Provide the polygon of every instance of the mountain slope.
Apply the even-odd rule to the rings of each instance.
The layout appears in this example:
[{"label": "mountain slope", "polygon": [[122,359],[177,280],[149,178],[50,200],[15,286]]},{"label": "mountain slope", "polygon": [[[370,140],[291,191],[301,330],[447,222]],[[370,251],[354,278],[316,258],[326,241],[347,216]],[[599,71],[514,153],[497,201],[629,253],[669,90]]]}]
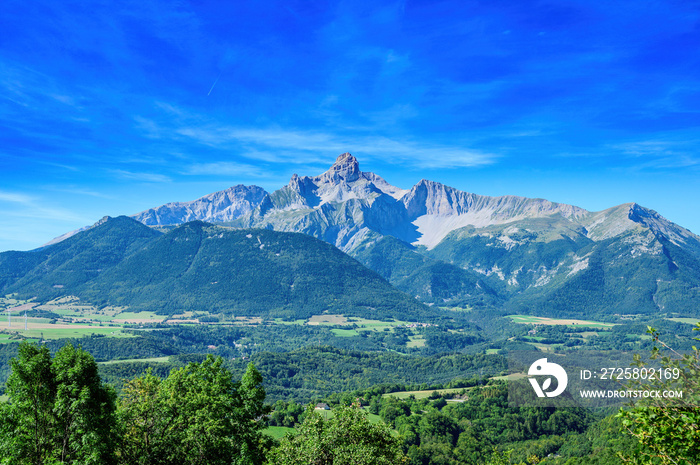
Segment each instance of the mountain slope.
[{"label": "mountain slope", "polygon": [[59,295],[69,295],[78,291],[84,284],[122,261],[126,257],[161,234],[133,220],[123,217],[113,218],[105,217],[91,228],[76,234],[61,242],[29,252],[6,252],[0,254],[0,288],[4,293],[19,292],[25,295],[38,296],[44,299],[50,299]]},{"label": "mountain slope", "polygon": [[373,318],[417,319],[428,311],[427,307],[395,289],[377,274],[329,244],[305,235],[262,230],[234,230],[197,221],[184,224],[164,234],[155,231],[128,217],[107,218],[99,225],[52,246],[32,252],[0,254],[0,276],[11,282],[3,288],[3,292],[18,292],[23,298],[38,297],[43,300],[63,295],[75,295],[92,304],[127,306],[134,310],[150,310],[165,314],[181,313],[185,311],[202,311],[235,315],[253,315],[299,319],[326,312]]},{"label": "mountain slope", "polygon": [[[266,197],[260,206],[234,224],[305,233],[327,241],[348,252],[402,290],[426,302],[448,304],[500,305],[507,301],[522,311],[533,308],[540,312],[573,315],[600,313],[700,312],[697,275],[700,271],[700,238],[656,213],[637,204],[624,204],[599,212],[590,212],[575,206],[513,196],[489,197],[463,192],[436,182],[423,180],[407,191],[392,187],[375,174],[361,172],[355,158],[344,153],[326,173],[315,177],[293,177],[290,184]],[[670,250],[687,266],[674,272],[674,260],[669,258]],[[592,279],[596,273],[606,275],[605,281]],[[618,285],[625,280],[629,281],[627,286]]]},{"label": "mountain slope", "polygon": [[[655,225],[648,227],[629,218],[642,212],[659,220],[659,216],[636,205],[628,205],[613,212],[628,211],[629,216],[618,216],[618,223],[605,222],[607,238],[591,239],[589,230],[559,218],[543,218],[477,229],[470,227],[451,232],[439,245],[425,253],[430,257],[481,273],[485,282],[506,299],[513,312],[527,312],[570,317],[586,315],[676,313],[697,315],[700,298],[700,261],[694,251],[692,236],[679,236],[680,228],[663,230]],[[681,245],[674,243],[668,236],[674,237]]]},{"label": "mountain slope", "polygon": [[442,305],[448,302],[452,305],[465,305],[492,306],[503,302],[497,294],[485,281],[481,275],[447,262],[431,258],[416,252],[415,248],[391,236],[385,236],[372,245],[357,252],[355,258],[369,268],[376,271],[396,287],[424,302]]},{"label": "mountain slope", "polygon": [[220,312],[236,315],[258,315],[295,318],[304,318],[325,312],[378,317],[398,317],[415,316],[423,309],[422,305],[392,287],[375,273],[328,244],[302,234],[289,234],[263,230],[232,230],[199,222],[191,222],[179,227],[157,239],[90,283],[82,294],[91,301],[108,294],[110,303],[129,306],[135,309],[149,309],[164,313],[179,313],[185,310]]}]

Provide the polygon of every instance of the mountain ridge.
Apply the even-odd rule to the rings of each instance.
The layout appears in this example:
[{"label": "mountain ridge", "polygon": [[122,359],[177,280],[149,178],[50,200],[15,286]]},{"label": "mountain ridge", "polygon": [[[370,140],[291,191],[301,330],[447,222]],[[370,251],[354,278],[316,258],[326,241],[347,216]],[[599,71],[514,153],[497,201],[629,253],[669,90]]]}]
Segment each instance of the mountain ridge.
[{"label": "mountain ridge", "polygon": [[[255,185],[245,186],[241,184],[186,202],[171,202],[131,216],[149,226],[180,224],[196,220],[246,227],[255,227],[304,232],[305,223],[313,222],[312,218],[303,219],[317,209],[316,220],[343,229],[334,236],[323,231],[312,234],[348,252],[370,239],[375,240],[382,235],[391,235],[411,244],[432,249],[450,232],[466,226],[483,227],[531,218],[558,214],[587,229],[586,235],[594,240],[606,239],[641,225],[665,236],[675,244],[685,243],[700,251],[700,238],[688,230],[667,220],[659,214],[636,203],[621,204],[598,212],[592,212],[576,206],[538,198],[530,198],[512,195],[486,196],[462,191],[435,181],[423,179],[409,189],[396,188],[374,173],[361,171],[358,160],[348,152],[340,154],[328,171],[316,176],[301,176],[294,174],[287,185],[271,193]],[[339,211],[337,207],[321,208],[329,204],[342,204],[357,200],[344,211],[344,219],[358,224],[356,228],[344,228],[331,217]],[[55,238],[48,245],[64,239],[88,226]],[[279,224],[291,220],[299,223],[292,226]]]},{"label": "mountain ridge", "polygon": [[323,240],[360,261],[402,291],[432,305],[509,307],[515,312],[531,312],[577,315],[588,311],[619,313],[685,311],[700,313],[700,237],[647,208],[628,202],[595,213],[573,205],[510,195],[494,197],[465,192],[425,178],[407,190],[396,187],[374,173],[361,171],[357,158],[343,152],[329,169],[317,176],[292,176],[288,184],[270,194],[255,186],[239,186],[186,203],[171,203],[134,216],[155,222],[182,221],[196,216],[228,220],[215,222],[235,228],[301,233]]},{"label": "mountain ridge", "polygon": [[221,313],[231,316],[256,316],[298,319],[328,313],[381,318],[408,318],[414,320],[425,314],[427,307],[394,288],[379,275],[329,244],[306,235],[265,230],[238,230],[199,221],[188,222],[166,233],[155,231],[130,217],[104,218],[101,224],[77,234],[65,241],[36,251],[0,253],[0,289],[8,293],[17,293],[24,298],[47,301],[64,296],[74,296],[98,306],[106,305],[127,307],[133,311],[147,310],[165,314],[199,311]]},{"label": "mountain ridge", "polygon": [[230,188],[207,195],[195,200],[186,202],[173,202],[157,207],[149,209],[132,216],[138,221],[146,225],[167,225],[184,223],[197,220],[215,222],[225,222],[237,218],[250,211],[262,201],[263,196],[267,194],[264,189],[254,185],[246,186],[239,184]]}]

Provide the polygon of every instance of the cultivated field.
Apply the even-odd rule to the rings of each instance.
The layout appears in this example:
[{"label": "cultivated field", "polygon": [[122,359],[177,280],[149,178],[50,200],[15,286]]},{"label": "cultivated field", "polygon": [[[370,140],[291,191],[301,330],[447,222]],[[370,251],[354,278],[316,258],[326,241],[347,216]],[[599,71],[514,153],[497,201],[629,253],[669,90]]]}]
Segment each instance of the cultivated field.
[{"label": "cultivated field", "polygon": [[435,391],[442,395],[445,394],[458,394],[473,388],[449,388],[447,389],[426,390],[410,391],[402,391],[390,393],[383,394],[382,397],[394,397],[400,399],[406,399],[413,395],[417,399],[422,399],[430,397]]},{"label": "cultivated field", "polygon": [[668,320],[676,322],[684,323],[688,324],[695,325],[700,322],[700,318],[689,318],[680,317],[676,318],[669,318]]},{"label": "cultivated field", "polygon": [[525,324],[558,325],[591,327],[598,328],[612,328],[615,324],[592,321],[572,319],[558,319],[541,317],[526,315],[509,315],[508,317],[512,319],[514,323]]}]

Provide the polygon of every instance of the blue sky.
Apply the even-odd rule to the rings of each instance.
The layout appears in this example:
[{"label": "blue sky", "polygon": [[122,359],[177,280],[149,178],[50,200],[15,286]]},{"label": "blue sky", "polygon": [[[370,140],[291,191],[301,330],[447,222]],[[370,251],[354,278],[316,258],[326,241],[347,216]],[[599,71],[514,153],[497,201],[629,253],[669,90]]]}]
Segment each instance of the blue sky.
[{"label": "blue sky", "polygon": [[0,3],[0,233],[0,250],[36,248],[59,234],[96,222],[104,215],[132,214],[171,201],[186,201],[239,183],[259,185],[271,191],[287,183],[291,174],[315,175],[324,171],[342,151],[357,155],[363,170],[376,172],[403,189],[426,177],[470,192],[488,195],[514,194],[573,204],[595,211],[634,200],[698,234],[700,229],[700,6],[695,1],[570,1],[325,2],[87,1],[4,1]]}]

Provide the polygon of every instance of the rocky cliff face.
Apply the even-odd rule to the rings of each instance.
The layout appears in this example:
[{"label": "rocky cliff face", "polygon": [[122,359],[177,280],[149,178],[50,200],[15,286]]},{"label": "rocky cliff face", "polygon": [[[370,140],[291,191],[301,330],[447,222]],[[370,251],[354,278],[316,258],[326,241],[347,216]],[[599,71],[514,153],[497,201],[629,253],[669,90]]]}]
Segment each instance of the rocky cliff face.
[{"label": "rocky cliff face", "polygon": [[238,185],[228,189],[210,194],[193,201],[185,202],[174,202],[150,209],[132,216],[136,220],[147,225],[174,225],[196,220],[212,222],[224,222],[231,221],[251,211],[260,204],[266,194],[265,190],[257,186],[250,186]]},{"label": "rocky cliff face", "polygon": [[306,233],[331,243],[347,252],[387,234],[396,233],[406,222],[404,208],[399,199],[407,192],[394,186],[373,173],[361,172],[357,159],[348,153],[339,155],[336,161],[326,172],[314,177],[293,175],[288,185],[268,195],[255,210],[234,223],[243,227],[253,227]]},{"label": "rocky cliff face", "polygon": [[510,223],[528,218],[535,218],[551,216],[558,216],[575,221],[589,213],[585,210],[574,206],[556,203],[541,199],[532,199],[514,196],[489,197],[463,192],[433,181],[422,180],[401,199],[412,224],[417,227],[418,237],[413,243],[432,249],[452,231],[469,226],[480,228],[493,225]]}]

